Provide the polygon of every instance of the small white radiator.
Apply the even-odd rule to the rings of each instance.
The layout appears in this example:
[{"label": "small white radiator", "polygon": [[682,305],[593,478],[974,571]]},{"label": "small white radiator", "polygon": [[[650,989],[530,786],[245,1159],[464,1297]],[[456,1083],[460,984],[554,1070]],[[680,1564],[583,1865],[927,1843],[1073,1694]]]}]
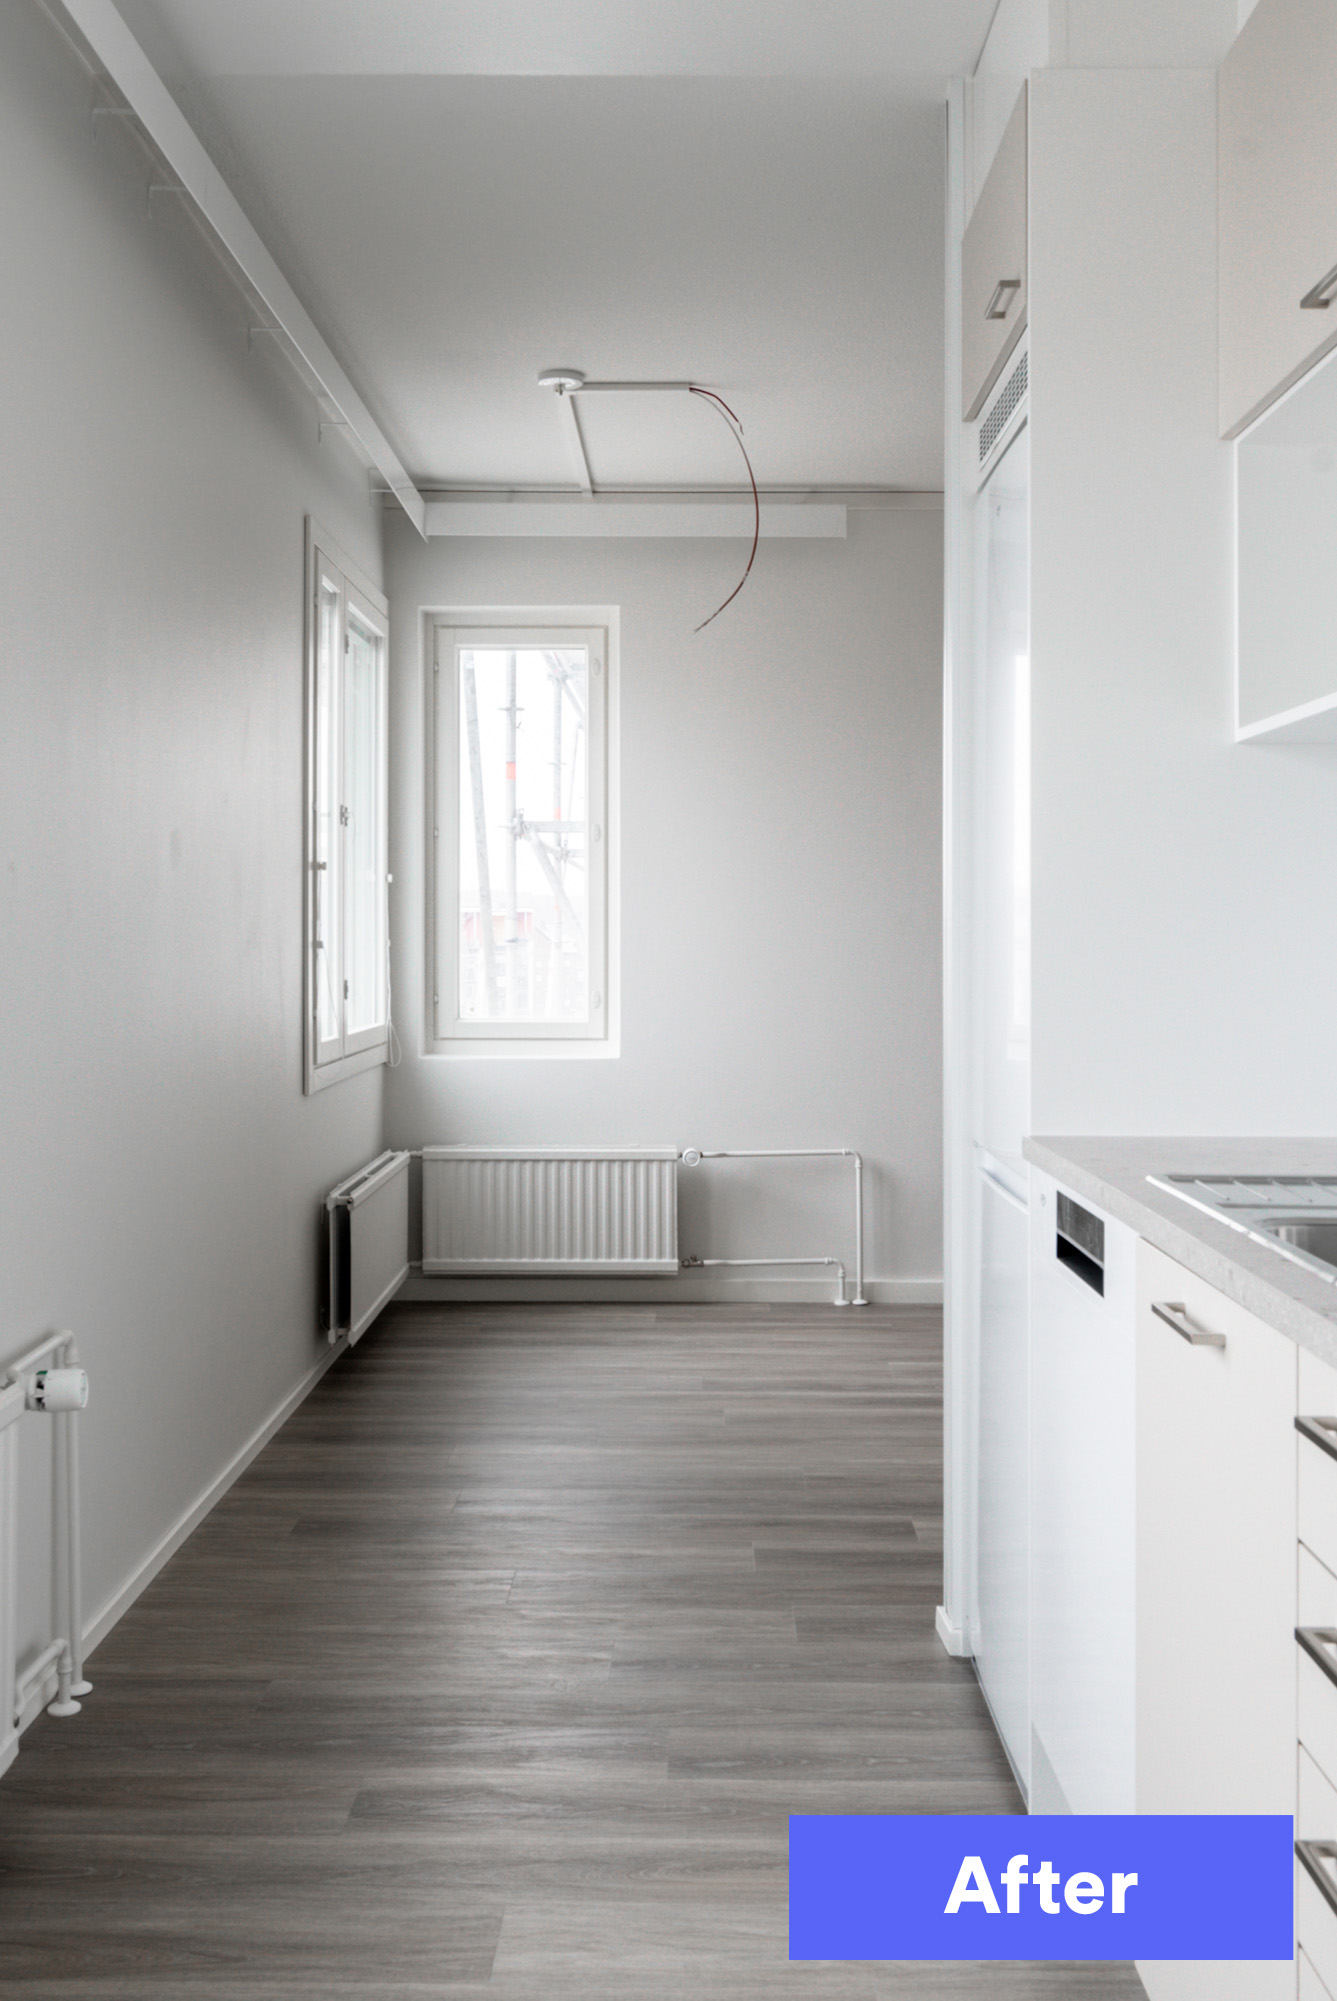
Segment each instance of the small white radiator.
[{"label": "small white radiator", "polygon": [[427,1275],[626,1275],[675,1273],[679,1270],[677,1220],[677,1149],[555,1149],[441,1146],[423,1149],[423,1272]]},{"label": "small white radiator", "polygon": [[409,1275],[408,1246],[409,1153],[387,1152],[332,1190],[326,1199],[327,1270],[321,1316],[331,1343],[346,1334],[353,1345]]}]

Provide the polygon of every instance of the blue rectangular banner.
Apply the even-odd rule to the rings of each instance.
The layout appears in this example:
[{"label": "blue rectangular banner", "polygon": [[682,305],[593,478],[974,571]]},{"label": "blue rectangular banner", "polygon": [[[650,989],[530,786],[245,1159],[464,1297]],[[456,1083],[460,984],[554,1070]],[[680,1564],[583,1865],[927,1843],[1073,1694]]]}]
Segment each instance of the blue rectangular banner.
[{"label": "blue rectangular banner", "polygon": [[800,1816],[790,1817],[790,1960],[1290,1960],[1293,1955],[1293,1828],[1290,1816]]}]

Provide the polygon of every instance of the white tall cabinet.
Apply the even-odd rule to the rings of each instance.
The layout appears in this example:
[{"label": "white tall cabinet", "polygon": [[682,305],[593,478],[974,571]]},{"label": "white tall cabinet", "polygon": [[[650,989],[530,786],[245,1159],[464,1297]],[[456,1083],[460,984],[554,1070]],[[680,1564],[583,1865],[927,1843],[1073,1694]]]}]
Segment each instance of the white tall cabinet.
[{"label": "white tall cabinet", "polygon": [[974,509],[975,615],[970,704],[974,762],[971,886],[972,1108],[978,1286],[978,1576],[974,1651],[981,1682],[1023,1787],[1030,1784],[1028,1170],[1021,1153],[1029,1114],[1029,441],[1023,424],[988,468]]},{"label": "white tall cabinet", "polygon": [[[1020,1338],[1021,1238],[1006,1203],[1031,1185],[1014,1161],[1023,1133],[1208,1130],[1235,1111],[1207,1112],[1225,1072],[1219,963],[1241,896],[1214,852],[1228,736],[1228,476],[1216,413],[1216,101],[1210,68],[1038,69],[1012,137],[1024,171],[1025,269],[970,242],[972,267],[1024,277],[1027,326],[972,424],[954,401],[948,429],[947,855],[947,1233],[948,1517],[943,1639],[973,1656],[1027,1799],[1052,1799],[1043,1759],[1060,1762],[1062,1660],[1036,1657],[1045,1635],[1039,1556],[1029,1541],[1037,1469],[1059,1467],[1071,1441],[1043,1430],[1058,1420],[1039,1355]],[[960,254],[967,226],[990,206],[968,203],[958,158],[949,383],[975,379],[964,358],[967,313]],[[1230,1009],[1259,973],[1254,953],[1233,978]],[[1092,1802],[1102,1788],[1091,1774],[1074,1788]],[[969,108],[965,91],[951,109],[959,127]],[[1047,1725],[1033,1710],[1052,1695]]]},{"label": "white tall cabinet", "polygon": [[961,486],[965,531],[958,548],[959,641],[951,668],[949,786],[956,800],[955,899],[949,1070],[955,1269],[949,1312],[961,1336],[949,1368],[954,1437],[949,1453],[958,1491],[954,1519],[967,1527],[947,1559],[949,1581],[939,1631],[956,1651],[970,1654],[1024,1792],[1030,1789],[1028,1237],[1029,1170],[1021,1152],[1030,1117],[1029,568],[1030,442],[1025,426],[1026,124],[1023,92],[972,218],[964,260],[964,302],[953,317],[965,404],[977,419],[962,428],[959,404],[951,412],[949,447]]}]

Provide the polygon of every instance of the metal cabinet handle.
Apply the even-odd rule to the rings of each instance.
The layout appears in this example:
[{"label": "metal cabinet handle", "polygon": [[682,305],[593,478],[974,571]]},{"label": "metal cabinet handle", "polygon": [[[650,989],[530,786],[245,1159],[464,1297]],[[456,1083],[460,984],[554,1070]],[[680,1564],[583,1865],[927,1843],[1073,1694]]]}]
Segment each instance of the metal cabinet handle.
[{"label": "metal cabinet handle", "polygon": [[1183,1302],[1152,1302],[1152,1313],[1191,1345],[1201,1345],[1224,1349],[1226,1345],[1226,1338],[1223,1334],[1201,1327],[1191,1320]]},{"label": "metal cabinet handle", "polygon": [[1337,1458],[1337,1417],[1318,1416],[1314,1417],[1297,1416],[1294,1421],[1296,1430],[1330,1456]]},{"label": "metal cabinet handle", "polygon": [[1337,1648],[1337,1628],[1310,1628],[1296,1627],[1295,1638],[1308,1657],[1315,1662],[1332,1682],[1337,1686],[1337,1661],[1332,1650]]},{"label": "metal cabinet handle", "polygon": [[1337,266],[1334,266],[1313,288],[1302,297],[1300,304],[1301,309],[1312,310],[1328,310],[1333,303],[1333,295],[1337,290]]},{"label": "metal cabinet handle", "polygon": [[[1021,279],[1003,279],[998,282],[985,309],[984,316],[986,320],[1002,320],[1006,318],[1013,302],[1013,295],[1020,290]],[[1337,271],[1332,275],[1337,279]],[[1324,306],[1330,302],[1323,300]]]},{"label": "metal cabinet handle", "polygon": [[1324,1896],[1332,1910],[1337,1914],[1337,1883],[1329,1869],[1324,1868],[1323,1864],[1337,1862],[1337,1841],[1299,1841],[1295,1842],[1295,1853]]}]

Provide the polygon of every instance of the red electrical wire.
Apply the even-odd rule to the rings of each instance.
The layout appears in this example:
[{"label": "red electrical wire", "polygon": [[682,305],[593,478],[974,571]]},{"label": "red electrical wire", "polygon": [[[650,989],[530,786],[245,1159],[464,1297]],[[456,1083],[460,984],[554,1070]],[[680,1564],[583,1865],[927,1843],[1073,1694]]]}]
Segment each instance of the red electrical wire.
[{"label": "red electrical wire", "polygon": [[743,456],[751,485],[754,503],[754,534],[752,546],[744,573],[737,586],[716,610],[694,630],[700,632],[719,615],[741,591],[752,568],[759,542],[760,516],[759,494],[752,466],[743,442],[741,422],[723,399],[716,393],[692,384],[689,388],[689,393],[702,397],[717,407],[735,437]]}]

